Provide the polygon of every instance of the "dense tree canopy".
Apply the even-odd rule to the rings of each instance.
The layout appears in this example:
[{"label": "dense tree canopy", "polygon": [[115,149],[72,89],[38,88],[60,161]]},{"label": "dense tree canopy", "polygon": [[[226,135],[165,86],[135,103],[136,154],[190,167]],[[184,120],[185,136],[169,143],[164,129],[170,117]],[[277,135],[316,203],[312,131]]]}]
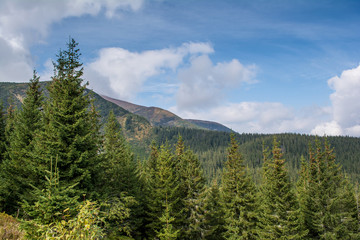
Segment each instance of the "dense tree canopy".
[{"label": "dense tree canopy", "polygon": [[[148,158],[135,159],[137,146],[129,143],[125,137],[142,138],[135,132],[144,130],[140,126],[134,127],[133,122],[136,117],[123,110],[120,117],[110,110],[106,119],[101,120],[92,98],[82,79],[83,71],[78,44],[70,38],[66,50],[60,51],[54,66],[54,74],[44,98],[36,71],[31,80],[20,108],[13,103],[8,104],[7,113],[0,107],[0,210],[20,219],[24,235],[29,239],[79,239],[135,239],[205,239],[209,240],[236,239],[359,239],[359,195],[354,189],[352,182],[358,176],[354,169],[349,178],[338,162],[339,157],[346,171],[350,168],[359,169],[359,157],[353,149],[359,146],[359,140],[342,137],[325,139],[323,144],[313,136],[289,134],[279,134],[275,140],[272,135],[224,133],[181,128],[152,128],[153,132],[145,132],[145,144],[150,145],[144,152],[148,152]],[[337,146],[338,152],[336,158],[331,143]],[[0,224],[0,237],[4,227]],[[307,146],[315,140],[315,145]],[[106,105],[110,109],[114,105]],[[9,221],[5,220],[5,228]]]}]

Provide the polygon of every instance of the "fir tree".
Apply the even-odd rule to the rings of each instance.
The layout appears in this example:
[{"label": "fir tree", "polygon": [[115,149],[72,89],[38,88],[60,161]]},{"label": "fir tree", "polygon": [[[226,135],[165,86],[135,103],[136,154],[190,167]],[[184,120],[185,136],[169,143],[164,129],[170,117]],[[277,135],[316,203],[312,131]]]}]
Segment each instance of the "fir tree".
[{"label": "fir tree", "polygon": [[255,185],[247,174],[246,168],[244,165],[242,156],[239,151],[239,146],[235,139],[234,135],[231,135],[231,142],[228,151],[228,158],[225,164],[222,181],[222,197],[225,221],[225,226],[224,224],[225,231],[224,235],[225,239],[256,239],[256,212],[257,208],[256,203],[256,192]]},{"label": "fir tree", "polygon": [[91,113],[90,104],[91,101],[89,96],[86,92],[86,84],[82,86],[82,81],[83,69],[80,60],[80,52],[74,39],[70,39],[67,45],[67,50],[60,51],[57,60],[54,64],[54,75],[51,83],[48,88],[49,93],[49,97],[44,108],[44,131],[40,132],[35,139],[36,145],[33,157],[39,167],[38,170],[40,174],[44,171],[44,167],[49,159],[54,156],[58,156],[58,166],[60,174],[60,179],[65,185],[70,186],[75,184],[79,194],[82,193],[87,193],[93,189],[93,177],[95,169],[99,140],[94,132],[99,129],[93,126],[96,124],[93,113]]},{"label": "fir tree", "polygon": [[301,230],[301,224],[299,216],[299,210],[297,201],[291,185],[289,176],[285,167],[285,159],[283,159],[283,154],[278,142],[274,137],[272,155],[265,150],[264,154],[263,171],[263,183],[261,187],[261,200],[259,221],[260,220],[258,233],[261,239],[303,239],[306,232]]},{"label": "fir tree", "polygon": [[33,77],[30,81],[23,103],[22,108],[16,115],[14,120],[15,122],[9,135],[10,140],[8,145],[7,158],[3,164],[4,179],[7,183],[11,194],[7,200],[6,208],[9,213],[12,213],[18,209],[24,200],[30,201],[29,191],[31,190],[30,184],[35,185],[37,180],[34,174],[35,165],[30,156],[30,154],[33,150],[33,140],[35,135],[41,127],[41,109],[43,97],[39,82],[39,78],[34,69]]}]

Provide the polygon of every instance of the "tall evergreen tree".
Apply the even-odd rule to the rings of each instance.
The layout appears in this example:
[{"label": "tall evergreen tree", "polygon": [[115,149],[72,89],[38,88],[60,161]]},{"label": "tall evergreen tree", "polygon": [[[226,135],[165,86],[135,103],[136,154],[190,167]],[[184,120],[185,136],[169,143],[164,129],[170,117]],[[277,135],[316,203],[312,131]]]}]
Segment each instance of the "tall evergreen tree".
[{"label": "tall evergreen tree", "polygon": [[[136,163],[132,153],[121,132],[120,125],[117,121],[113,112],[111,110],[104,131],[104,140],[102,152],[99,177],[97,191],[100,195],[100,199],[106,202],[110,205],[108,210],[110,213],[116,211],[120,202],[130,209],[130,218],[122,220],[122,225],[126,224],[129,230],[125,234],[127,234],[132,231],[133,232],[140,227],[142,219],[139,216],[142,212],[140,204],[134,204],[136,201],[123,201],[125,197],[130,197],[134,200],[139,199],[139,180],[136,173]],[[116,230],[125,229],[115,225],[119,222],[114,215],[109,223],[111,230],[117,232],[117,234],[124,234]],[[126,205],[125,203],[129,203],[131,205]],[[122,218],[124,216],[118,215]]]},{"label": "tall evergreen tree", "polygon": [[165,210],[163,214],[160,218],[160,220],[163,226],[160,232],[157,233],[157,237],[158,236],[160,240],[168,240],[177,239],[177,238],[179,234],[179,230],[175,230],[172,224],[172,223],[175,219],[175,218],[170,216],[171,209],[170,208],[168,200],[167,202],[167,197],[166,197],[164,206],[165,208]]},{"label": "tall evergreen tree", "polygon": [[5,125],[5,113],[3,107],[3,102],[0,102],[0,166],[4,159],[5,151]]},{"label": "tall evergreen tree", "polygon": [[206,189],[204,201],[204,217],[203,226],[204,232],[203,239],[210,240],[223,240],[224,227],[225,223],[224,214],[224,209],[222,208],[220,190],[218,185],[215,180],[212,185]]},{"label": "tall evergreen tree", "polygon": [[308,239],[357,239],[360,237],[358,224],[359,218],[354,193],[350,185],[345,181],[341,171],[341,167],[335,162],[335,154],[326,140],[323,148],[320,141],[316,140],[315,149],[310,145],[309,161],[302,164],[300,180],[298,184],[298,189],[300,200],[302,217],[304,226],[308,231]]},{"label": "tall evergreen tree", "polygon": [[11,137],[14,129],[15,124],[16,108],[15,108],[12,100],[10,98],[10,104],[7,110],[4,133],[5,139],[3,143],[4,150],[3,155],[3,160],[0,166],[0,211],[13,212],[11,211],[15,209],[8,209],[9,207],[9,203],[12,204],[9,200],[10,199],[12,194],[11,189],[11,184],[8,180],[7,171],[5,170],[6,168],[7,163],[6,163],[9,158],[8,155],[9,146],[11,141]]},{"label": "tall evergreen tree", "polygon": [[285,159],[283,159],[283,154],[278,142],[274,137],[272,155],[265,150],[264,154],[263,171],[263,183],[261,187],[261,200],[259,221],[259,235],[260,239],[303,239],[306,232],[302,230],[301,222],[299,217],[299,209],[295,194],[292,188],[288,174],[285,165]]},{"label": "tall evergreen tree", "polygon": [[182,214],[181,233],[182,239],[199,239],[203,237],[204,233],[203,225],[204,217],[203,201],[205,196],[205,180],[200,163],[196,155],[190,150],[185,148],[185,146],[181,136],[180,136],[177,143],[175,152],[177,167],[178,165],[177,172],[179,174],[181,194],[182,201],[178,211],[182,212]]},{"label": "tall evergreen tree", "polygon": [[[51,83],[48,88],[49,93],[49,97],[44,108],[44,131],[37,135],[35,150],[33,157],[39,166],[46,166],[51,157],[57,157],[60,179],[64,185],[70,186],[75,184],[79,194],[88,192],[92,190],[94,183],[92,182],[94,173],[99,142],[94,133],[98,128],[94,128],[95,120],[90,108],[90,98],[86,91],[86,84],[82,86],[82,81],[83,69],[80,60],[80,53],[78,48],[78,44],[74,39],[70,39],[67,45],[67,49],[60,52],[54,65],[54,75]],[[42,167],[39,173],[40,177],[46,168]]]},{"label": "tall evergreen tree", "polygon": [[165,214],[173,218],[172,223],[174,227],[174,231],[178,230],[178,226],[176,218],[181,216],[181,212],[178,211],[176,207],[181,202],[179,188],[179,179],[175,171],[175,166],[174,155],[168,145],[162,145],[158,154],[157,153],[156,170],[152,181],[149,181],[148,188],[149,197],[147,201],[147,219],[148,225],[146,226],[148,230],[147,233],[149,239],[155,238],[159,232],[163,229],[163,221],[160,220]]},{"label": "tall evergreen tree", "polygon": [[29,154],[33,151],[33,140],[35,135],[41,127],[41,109],[43,97],[39,82],[39,77],[34,69],[33,77],[30,81],[23,103],[22,108],[16,115],[14,120],[15,122],[9,135],[9,141],[7,151],[7,158],[4,162],[2,168],[3,168],[4,178],[8,185],[10,194],[5,207],[8,212],[11,213],[17,210],[20,206],[22,201],[26,200],[30,201],[29,197],[30,184],[35,184],[37,176],[33,174],[35,166]]},{"label": "tall evergreen tree", "polygon": [[239,146],[235,139],[234,135],[231,135],[231,142],[228,151],[228,157],[223,171],[222,186],[222,197],[225,221],[225,231],[224,235],[225,239],[256,239],[256,221],[257,223],[256,212],[257,208],[256,201],[256,191],[254,183],[248,175],[242,156],[239,151]]}]

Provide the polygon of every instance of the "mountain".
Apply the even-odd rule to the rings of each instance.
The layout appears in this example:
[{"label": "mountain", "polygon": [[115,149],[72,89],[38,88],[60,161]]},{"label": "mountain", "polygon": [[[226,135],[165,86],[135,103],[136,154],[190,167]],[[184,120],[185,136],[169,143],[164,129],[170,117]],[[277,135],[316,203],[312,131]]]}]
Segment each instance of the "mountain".
[{"label": "mountain", "polygon": [[[113,111],[117,119],[122,127],[123,133],[129,142],[136,147],[140,145],[139,143],[144,139],[150,138],[150,136],[152,133],[152,127],[149,121],[145,118],[139,115],[134,114],[127,110],[111,102],[106,100],[96,93],[91,90],[87,89],[87,93],[90,94],[91,98],[94,100],[94,104],[100,116],[100,123],[103,124],[106,120],[110,111]],[[7,109],[11,102],[18,108],[20,109],[28,87],[28,83],[20,83],[0,82],[0,104],[3,103],[5,109]],[[48,95],[47,86],[50,82],[40,82],[40,85],[43,90],[44,95],[47,96]]]},{"label": "mountain", "polygon": [[[90,90],[87,90],[90,95],[99,114],[101,124],[105,122],[110,111],[113,111],[122,128],[122,132],[129,143],[136,157],[142,160],[149,156],[149,146],[154,139],[158,145],[165,144],[174,145],[177,141],[180,134],[186,145],[196,153],[200,160],[205,174],[208,179],[218,178],[225,160],[226,160],[226,153],[229,143],[231,130],[220,124],[208,121],[182,119],[178,116],[168,111],[154,107],[146,107],[134,104],[100,95]],[[308,149],[309,143],[313,143],[317,137],[321,142],[325,138],[301,134],[241,134],[235,133],[241,151],[248,167],[252,169],[252,176],[257,180],[261,174],[260,169],[263,160],[262,152],[264,146],[270,146],[274,137],[280,141],[284,156],[288,164],[291,177],[296,180],[296,173],[299,167],[301,156],[308,157]],[[337,137],[327,137],[328,142],[335,148],[336,160],[343,166],[343,170],[347,172],[348,176],[353,182],[360,181],[360,138],[339,136]],[[20,109],[28,84],[26,83],[14,83],[0,82],[0,103],[3,102],[6,109],[12,101]],[[50,82],[41,82],[41,86],[44,90],[44,95],[47,95],[46,85]]]},{"label": "mountain", "polygon": [[233,132],[232,130],[221,124],[215,122],[209,121],[198,120],[188,119],[183,119],[171,112],[157,107],[147,107],[112,98],[104,95],[100,95],[105,99],[133,113],[141,116],[147,119],[153,126],[174,127],[182,127],[198,129],[203,129],[216,131]]},{"label": "mountain", "polygon": [[223,125],[216,122],[210,121],[199,120],[193,119],[185,119],[186,121],[194,124],[201,127],[209,130],[218,131],[229,132],[233,132],[233,130]]}]

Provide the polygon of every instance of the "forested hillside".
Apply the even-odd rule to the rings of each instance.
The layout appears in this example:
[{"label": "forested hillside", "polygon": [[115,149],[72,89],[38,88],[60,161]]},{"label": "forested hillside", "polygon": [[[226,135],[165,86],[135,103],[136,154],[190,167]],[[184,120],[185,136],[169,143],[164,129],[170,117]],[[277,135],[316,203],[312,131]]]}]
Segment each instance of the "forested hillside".
[{"label": "forested hillside", "polygon": [[51,82],[41,83],[36,71],[28,84],[21,85],[23,90],[6,85],[10,97],[14,95],[21,104],[11,101],[0,112],[0,212],[0,239],[212,239],[360,239],[359,222],[359,195],[357,182],[360,142],[358,138],[344,137],[331,137],[325,138],[295,134],[266,135],[260,134],[242,134],[185,128],[163,127],[152,127],[145,118],[135,115],[103,99],[95,93],[89,93],[82,79],[83,71],[78,44],[70,38],[66,50],[60,51],[54,66],[54,75]]}]

